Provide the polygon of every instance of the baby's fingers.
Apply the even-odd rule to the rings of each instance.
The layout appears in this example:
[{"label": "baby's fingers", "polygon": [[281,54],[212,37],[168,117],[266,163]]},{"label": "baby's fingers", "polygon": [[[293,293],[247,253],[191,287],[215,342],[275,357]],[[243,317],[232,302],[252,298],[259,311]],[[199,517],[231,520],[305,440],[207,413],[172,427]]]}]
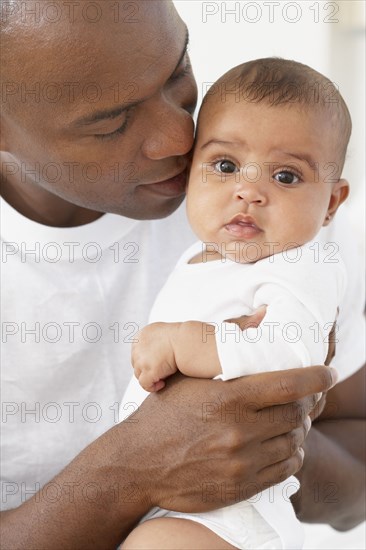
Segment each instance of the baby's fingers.
[{"label": "baby's fingers", "polygon": [[164,387],[165,386],[165,382],[163,380],[157,379],[153,377],[152,373],[141,372],[141,369],[138,377],[135,370],[135,374],[138,379],[139,383],[144,390],[150,392],[154,392],[158,391]]},{"label": "baby's fingers", "polygon": [[159,380],[159,381],[154,383],[153,385],[153,389],[148,391],[155,392],[159,391],[165,387],[165,381],[163,380]]}]

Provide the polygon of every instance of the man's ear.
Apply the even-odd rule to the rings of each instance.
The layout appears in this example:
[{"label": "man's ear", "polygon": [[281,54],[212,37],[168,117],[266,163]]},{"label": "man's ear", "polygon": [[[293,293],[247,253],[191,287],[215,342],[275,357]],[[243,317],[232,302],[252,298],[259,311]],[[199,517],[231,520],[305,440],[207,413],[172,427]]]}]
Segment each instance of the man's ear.
[{"label": "man's ear", "polygon": [[325,219],[322,226],[327,226],[331,220],[334,216],[338,208],[347,198],[349,194],[349,185],[348,181],[344,179],[341,179],[335,183],[332,191],[327,211]]}]

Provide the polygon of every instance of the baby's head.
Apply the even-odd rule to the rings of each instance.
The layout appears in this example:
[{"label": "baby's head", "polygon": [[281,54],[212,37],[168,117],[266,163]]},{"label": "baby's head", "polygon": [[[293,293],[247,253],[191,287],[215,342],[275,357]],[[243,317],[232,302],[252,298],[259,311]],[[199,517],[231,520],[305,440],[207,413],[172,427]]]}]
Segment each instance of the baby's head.
[{"label": "baby's head", "polygon": [[230,70],[215,83],[205,97],[199,114],[196,139],[187,195],[187,212],[193,229],[201,240],[215,245],[220,254],[245,263],[259,259],[309,241],[317,234],[321,227],[329,223],[348,194],[348,183],[341,176],[351,129],[351,120],[346,104],[333,83],[319,73],[309,67],[293,61],[275,58],[268,58],[248,62]]}]

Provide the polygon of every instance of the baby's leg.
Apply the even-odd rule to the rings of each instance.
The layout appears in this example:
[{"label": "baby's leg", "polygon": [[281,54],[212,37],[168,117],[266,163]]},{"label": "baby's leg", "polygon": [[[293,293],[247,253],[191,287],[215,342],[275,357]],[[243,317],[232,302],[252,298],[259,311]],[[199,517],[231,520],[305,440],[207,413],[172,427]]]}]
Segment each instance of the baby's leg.
[{"label": "baby's leg", "polygon": [[156,518],[145,522],[137,526],[137,528],[131,532],[120,548],[126,550],[231,550],[236,548],[224,540],[203,525],[196,522],[185,519],[173,518]]}]

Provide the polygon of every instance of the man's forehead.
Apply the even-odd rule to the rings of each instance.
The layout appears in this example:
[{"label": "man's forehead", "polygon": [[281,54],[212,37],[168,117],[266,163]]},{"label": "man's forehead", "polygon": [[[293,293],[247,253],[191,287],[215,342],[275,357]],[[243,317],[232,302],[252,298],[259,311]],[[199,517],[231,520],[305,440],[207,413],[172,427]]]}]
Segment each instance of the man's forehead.
[{"label": "man's forehead", "polygon": [[160,15],[165,12],[170,16],[175,9],[172,0],[129,0],[86,0],[69,1],[60,0],[0,0],[1,23],[3,30],[18,23],[27,26],[40,26],[46,24],[55,24],[62,22],[72,25],[80,23],[95,25],[101,22],[125,23],[131,27],[142,22],[146,17],[150,17],[155,13]]},{"label": "man's forehead", "polygon": [[[144,52],[153,55],[162,49],[168,52],[169,42],[174,35],[179,19],[172,3],[161,0],[155,0],[132,2],[113,2],[106,0],[91,3],[84,0],[76,2],[65,2],[60,0],[39,2],[34,0],[20,1],[2,3],[2,40],[5,53],[9,48],[21,54],[20,61],[29,53],[36,54],[40,67],[47,52],[60,61],[76,57],[83,61],[93,58],[94,64],[100,54],[112,56],[115,49],[115,54],[120,56],[120,61],[125,62]],[[136,10],[134,16],[122,7],[135,6]],[[114,11],[113,6],[119,6],[118,12]],[[70,12],[71,5],[75,8]],[[92,5],[95,9],[90,11]]]},{"label": "man's forehead", "polygon": [[[120,6],[136,5],[139,9],[134,16],[127,10],[124,14],[117,17],[111,8],[114,3],[107,1],[92,3],[103,8],[100,18],[93,23],[90,19],[92,15],[81,17],[82,11],[74,19],[72,24],[68,21],[66,11],[55,23],[49,20],[50,16],[43,12],[43,19],[34,12],[33,17],[33,26],[29,17],[14,14],[8,19],[13,23],[6,39],[8,54],[4,56],[2,67],[10,82],[23,82],[28,85],[48,86],[53,83],[55,93],[58,84],[69,83],[68,99],[71,85],[73,95],[77,95],[79,90],[94,83],[103,90],[112,88],[116,85],[126,86],[126,94],[149,83],[153,84],[156,78],[157,67],[161,71],[165,64],[169,73],[169,65],[180,55],[186,32],[185,26],[178,16],[171,2],[156,0],[142,1],[133,3],[119,2]],[[26,6],[42,5],[31,1]],[[84,2],[76,2],[81,6],[91,5]],[[52,4],[65,5],[65,2],[52,2]],[[97,18],[97,9],[92,17]],[[14,63],[15,56],[18,62]]]}]

